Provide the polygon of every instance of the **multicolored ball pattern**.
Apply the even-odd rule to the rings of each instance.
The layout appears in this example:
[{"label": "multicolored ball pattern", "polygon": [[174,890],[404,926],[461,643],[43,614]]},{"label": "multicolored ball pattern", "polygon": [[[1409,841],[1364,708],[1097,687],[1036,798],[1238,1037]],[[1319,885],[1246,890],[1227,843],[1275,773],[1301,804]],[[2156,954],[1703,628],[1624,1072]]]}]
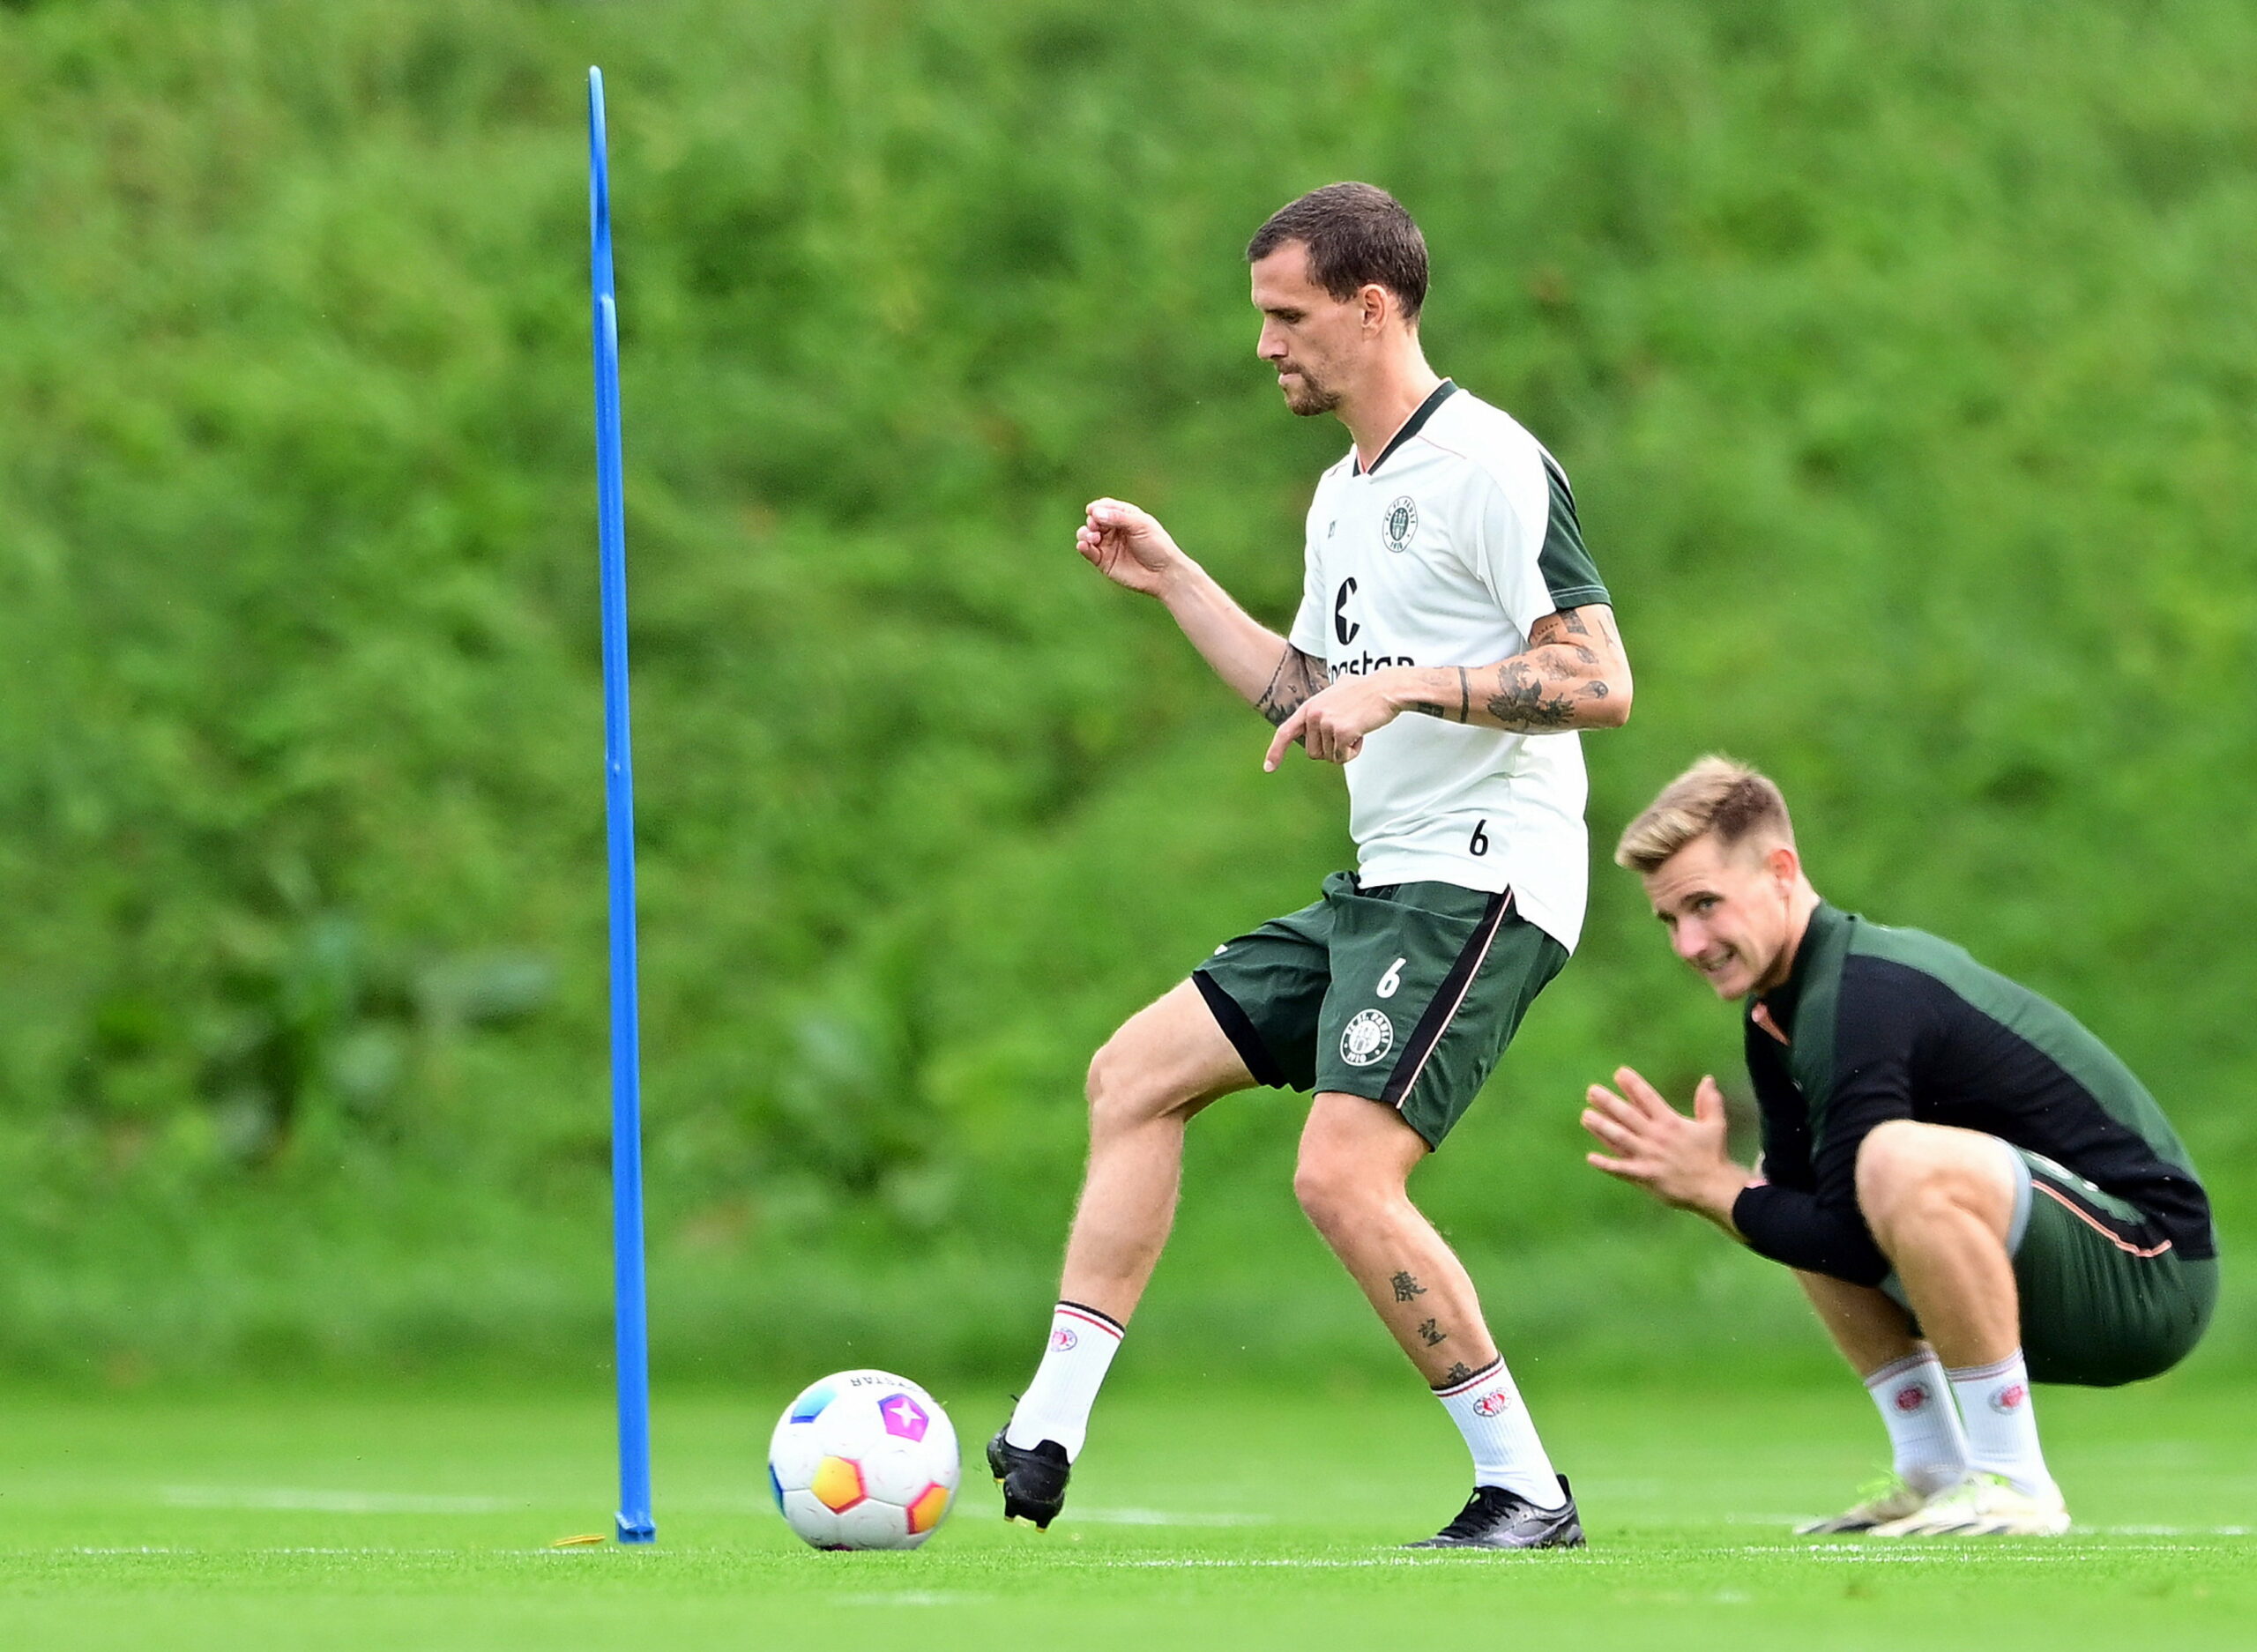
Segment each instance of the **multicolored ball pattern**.
[{"label": "multicolored ball pattern", "polygon": [[808,1544],[825,1550],[914,1549],[944,1520],[960,1479],[959,1451],[951,1423],[936,1401],[914,1382],[880,1370],[837,1373],[809,1386],[786,1408],[771,1440],[771,1487],[786,1523]]}]

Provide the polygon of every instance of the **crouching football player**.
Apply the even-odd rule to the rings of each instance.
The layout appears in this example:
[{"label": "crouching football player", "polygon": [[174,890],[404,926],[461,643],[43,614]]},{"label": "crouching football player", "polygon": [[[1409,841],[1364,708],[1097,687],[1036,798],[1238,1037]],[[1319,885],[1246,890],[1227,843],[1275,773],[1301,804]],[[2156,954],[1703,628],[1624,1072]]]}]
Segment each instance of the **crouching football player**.
[{"label": "crouching football player", "polygon": [[1723,997],[1745,1000],[1745,1058],[1761,1111],[1762,1159],[1755,1175],[1728,1159],[1722,1096],[1703,1078],[1688,1119],[1629,1068],[1589,1091],[1583,1125],[1605,1147],[1592,1165],[1710,1220],[1757,1252],[1793,1269],[1822,1323],[1873,1395],[1894,1445],[1893,1484],[1839,1516],[1801,1529],[1896,1536],[2061,1533],[2070,1518],[2041,1453],[2029,1382],[2112,1386],[2157,1375],[2182,1359],[2204,1333],[2216,1295],[2216,1260],[2209,1203],[2183,1147],[2153,1098],[2119,1059],[2067,1013],[1933,935],[1872,923],[1825,904],[1804,874],[1782,794],[1755,770],[1711,755],[1673,781],[1625,831],[1614,859],[1638,874],[1677,953]]}]

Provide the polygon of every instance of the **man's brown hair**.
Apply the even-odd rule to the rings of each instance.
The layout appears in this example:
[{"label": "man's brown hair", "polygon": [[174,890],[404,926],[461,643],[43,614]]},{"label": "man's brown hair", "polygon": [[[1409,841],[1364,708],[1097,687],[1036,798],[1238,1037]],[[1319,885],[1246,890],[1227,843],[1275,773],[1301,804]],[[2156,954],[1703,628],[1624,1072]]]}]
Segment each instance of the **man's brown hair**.
[{"label": "man's brown hair", "polygon": [[1337,301],[1346,301],[1367,283],[1383,286],[1397,296],[1405,323],[1416,324],[1428,286],[1428,257],[1423,235],[1407,211],[1389,192],[1367,183],[1344,181],[1310,191],[1277,211],[1256,233],[1247,248],[1247,261],[1255,264],[1290,241],[1307,246],[1311,279]]},{"label": "man's brown hair", "polygon": [[1617,864],[1643,874],[1652,874],[1687,845],[1704,836],[1714,834],[1720,848],[1728,850],[1758,834],[1791,847],[1794,842],[1792,825],[1782,793],[1771,780],[1752,767],[1716,753],[1702,757],[1665,786],[1651,804],[1625,829],[1613,856]]}]

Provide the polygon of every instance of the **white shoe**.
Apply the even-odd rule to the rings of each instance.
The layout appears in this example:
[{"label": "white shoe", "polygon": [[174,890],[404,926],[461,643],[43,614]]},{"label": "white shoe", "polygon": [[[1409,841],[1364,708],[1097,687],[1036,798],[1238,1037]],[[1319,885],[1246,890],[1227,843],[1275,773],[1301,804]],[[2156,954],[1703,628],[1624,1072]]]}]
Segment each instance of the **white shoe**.
[{"label": "white shoe", "polygon": [[1914,1488],[1900,1476],[1892,1473],[1859,1488],[1859,1501],[1836,1516],[1804,1522],[1794,1529],[1798,1535],[1829,1535],[1861,1533],[1912,1515],[1926,1506],[1927,1495]]},{"label": "white shoe", "polygon": [[1882,1537],[1922,1537],[2052,1536],[2068,1531],[2071,1521],[2058,1485],[2035,1494],[2022,1492],[2000,1476],[1982,1472],[1932,1497],[1914,1513],[1872,1529],[1872,1536]]}]

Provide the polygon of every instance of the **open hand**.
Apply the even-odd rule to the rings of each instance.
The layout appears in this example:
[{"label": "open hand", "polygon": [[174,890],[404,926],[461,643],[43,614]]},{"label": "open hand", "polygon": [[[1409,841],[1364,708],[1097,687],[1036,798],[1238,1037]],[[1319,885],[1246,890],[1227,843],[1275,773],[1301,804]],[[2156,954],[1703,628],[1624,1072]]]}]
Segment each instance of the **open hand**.
[{"label": "open hand", "polygon": [[1587,1153],[1587,1162],[1608,1174],[1639,1186],[1670,1205],[1698,1211],[1728,1225],[1732,1205],[1752,1179],[1747,1172],[1730,1160],[1727,1151],[1724,1098],[1712,1076],[1703,1076],[1697,1087],[1691,1117],[1678,1112],[1635,1070],[1624,1067],[1613,1075],[1620,1094],[1598,1084],[1589,1088],[1581,1123],[1609,1151]]}]

